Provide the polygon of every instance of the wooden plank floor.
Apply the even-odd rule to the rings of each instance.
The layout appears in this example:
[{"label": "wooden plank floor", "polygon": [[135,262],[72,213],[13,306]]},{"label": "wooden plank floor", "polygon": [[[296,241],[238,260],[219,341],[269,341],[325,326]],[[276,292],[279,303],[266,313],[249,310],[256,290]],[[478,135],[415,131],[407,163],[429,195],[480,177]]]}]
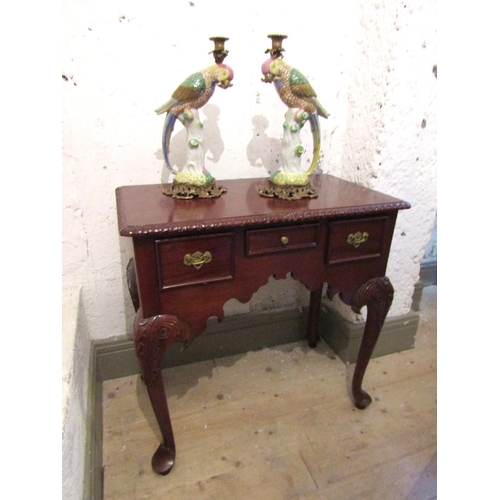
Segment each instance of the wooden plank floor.
[{"label": "wooden plank floor", "polygon": [[364,411],[357,410],[347,397],[346,382],[353,367],[346,367],[324,343],[313,350],[304,342],[168,369],[163,372],[177,446],[177,462],[168,477],[153,474],[149,461],[161,439],[145,388],[138,375],[106,381],[103,387],[104,438],[103,449],[105,500],[165,499],[267,499],[301,499],[305,500],[336,499],[427,500],[436,498],[436,291],[436,286],[424,288],[415,349],[372,359],[366,374],[364,387],[373,397],[373,404]]}]

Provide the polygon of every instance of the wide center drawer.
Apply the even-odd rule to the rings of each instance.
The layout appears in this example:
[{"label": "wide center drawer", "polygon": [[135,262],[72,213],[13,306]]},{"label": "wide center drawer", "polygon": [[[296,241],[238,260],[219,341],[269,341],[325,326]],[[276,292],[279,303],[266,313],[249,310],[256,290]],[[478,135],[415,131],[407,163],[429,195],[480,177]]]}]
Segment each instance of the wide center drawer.
[{"label": "wide center drawer", "polygon": [[282,226],[278,228],[253,229],[246,232],[246,252],[248,256],[260,255],[278,252],[284,252],[292,250],[307,249],[315,248],[318,246],[319,230],[319,224],[307,224],[298,226]]},{"label": "wide center drawer", "polygon": [[233,279],[234,269],[234,242],[234,233],[219,234],[160,240],[156,240],[156,247],[159,281],[161,289]]}]

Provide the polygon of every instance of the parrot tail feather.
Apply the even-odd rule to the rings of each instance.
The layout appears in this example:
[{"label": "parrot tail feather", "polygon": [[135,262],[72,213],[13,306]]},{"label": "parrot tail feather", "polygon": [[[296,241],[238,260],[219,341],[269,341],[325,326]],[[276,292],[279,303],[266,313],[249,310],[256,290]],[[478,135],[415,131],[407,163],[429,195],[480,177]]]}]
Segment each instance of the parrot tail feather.
[{"label": "parrot tail feather", "polygon": [[169,112],[172,108],[177,102],[175,99],[171,98],[167,102],[155,109],[156,114],[161,114],[167,112]]},{"label": "parrot tail feather", "polygon": [[318,116],[317,112],[314,112],[310,117],[310,122],[311,130],[313,138],[313,156],[310,168],[308,169],[307,174],[309,176],[313,173],[317,166],[320,152],[321,140],[320,130]]},{"label": "parrot tail feather", "polygon": [[162,146],[164,158],[168,169],[175,175],[178,173],[171,166],[168,155],[171,137],[177,117],[172,113],[168,112],[166,116],[163,130],[162,141]]},{"label": "parrot tail feather", "polygon": [[320,103],[316,97],[313,97],[312,100],[313,104],[315,105],[317,109],[318,115],[323,117],[327,119],[330,114]]}]

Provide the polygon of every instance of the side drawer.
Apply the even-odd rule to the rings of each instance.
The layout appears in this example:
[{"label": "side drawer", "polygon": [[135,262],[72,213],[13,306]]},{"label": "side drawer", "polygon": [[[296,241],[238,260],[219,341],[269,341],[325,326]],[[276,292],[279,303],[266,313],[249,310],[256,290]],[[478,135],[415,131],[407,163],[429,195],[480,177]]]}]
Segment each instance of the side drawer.
[{"label": "side drawer", "polygon": [[292,250],[316,248],[318,246],[319,224],[307,224],[298,226],[284,226],[277,228],[272,228],[248,230],[246,233],[246,252],[248,256],[260,255],[278,252],[284,252]]},{"label": "side drawer", "polygon": [[233,233],[159,240],[156,241],[156,250],[160,289],[166,289],[175,287],[233,279],[233,242],[234,238]]},{"label": "side drawer", "polygon": [[333,264],[367,259],[380,257],[384,252],[385,244],[385,239],[388,228],[389,217],[376,217],[364,219],[331,222],[329,228],[329,236],[327,256],[327,264]]}]

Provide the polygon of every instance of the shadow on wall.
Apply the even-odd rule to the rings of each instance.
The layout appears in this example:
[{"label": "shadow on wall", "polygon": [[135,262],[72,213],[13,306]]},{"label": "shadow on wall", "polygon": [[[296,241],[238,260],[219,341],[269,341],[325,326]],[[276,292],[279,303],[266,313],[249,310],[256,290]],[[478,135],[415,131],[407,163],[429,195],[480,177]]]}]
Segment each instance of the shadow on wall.
[{"label": "shadow on wall", "polygon": [[[269,127],[269,120],[262,115],[257,115],[252,118],[252,137],[247,147],[247,157],[251,166],[259,168],[264,167],[269,175],[280,167],[281,141],[276,138],[269,137],[266,132]],[[206,117],[203,123],[206,160],[217,163],[222,156],[225,148],[218,123],[221,109],[212,104],[208,104],[201,109]],[[175,125],[176,132],[171,137],[169,152],[170,163],[176,169],[181,169],[186,161],[186,133],[181,123],[177,121]],[[161,179],[165,184],[172,181],[172,175],[164,162]],[[154,154],[159,159],[164,159],[161,147]]]},{"label": "shadow on wall", "polygon": [[269,126],[269,122],[264,116],[259,115],[252,117],[253,131],[253,136],[247,147],[247,157],[251,165],[255,167],[265,167],[269,175],[279,167],[279,158],[281,150],[281,142],[279,139],[268,137],[266,131]]},{"label": "shadow on wall", "polygon": [[[218,124],[220,109],[216,106],[212,104],[207,104],[201,109],[206,118],[203,122],[203,138],[205,150],[205,167],[207,159],[215,163],[219,161],[224,151],[224,145]],[[179,120],[175,120],[174,131],[171,138],[169,148],[169,157],[170,163],[174,169],[179,170],[185,165],[187,156],[186,133],[185,128]],[[161,178],[161,182],[168,183],[174,180],[164,161]],[[161,130],[160,128],[158,138],[160,145],[159,149],[155,153],[156,158],[163,159],[163,155],[161,143]]]},{"label": "shadow on wall", "polygon": [[[133,324],[135,316],[135,308],[131,307],[131,303],[133,307],[134,298],[131,293],[128,281],[129,281],[129,268],[130,262],[133,256],[133,245],[132,238],[129,238],[118,236],[119,240],[120,254],[120,260],[122,272],[122,286],[124,301],[123,305],[125,314],[125,331],[121,333],[126,334],[129,339],[133,339]],[[137,290],[133,292],[138,296]],[[135,267],[133,271],[135,274]]]},{"label": "shadow on wall", "polygon": [[224,150],[224,142],[223,142],[218,124],[220,113],[220,109],[216,106],[212,104],[207,104],[202,109],[207,119],[203,122],[203,126],[205,133],[205,150],[206,158],[216,164],[220,159]]}]

